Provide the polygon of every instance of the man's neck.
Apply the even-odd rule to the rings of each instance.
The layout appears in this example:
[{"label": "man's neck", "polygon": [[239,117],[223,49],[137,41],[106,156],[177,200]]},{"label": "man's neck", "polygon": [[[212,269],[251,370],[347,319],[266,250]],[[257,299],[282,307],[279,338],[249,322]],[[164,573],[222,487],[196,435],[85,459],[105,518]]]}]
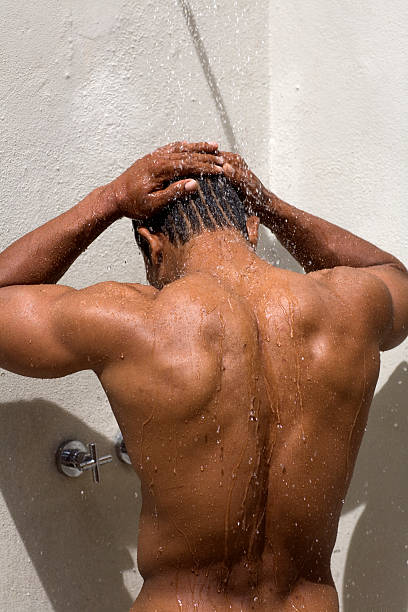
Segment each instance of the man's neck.
[{"label": "man's neck", "polygon": [[201,273],[208,274],[220,279],[232,282],[240,280],[244,271],[251,269],[258,257],[248,241],[236,231],[221,229],[216,231],[207,231],[192,238],[180,249],[177,258],[177,278],[192,274]]}]

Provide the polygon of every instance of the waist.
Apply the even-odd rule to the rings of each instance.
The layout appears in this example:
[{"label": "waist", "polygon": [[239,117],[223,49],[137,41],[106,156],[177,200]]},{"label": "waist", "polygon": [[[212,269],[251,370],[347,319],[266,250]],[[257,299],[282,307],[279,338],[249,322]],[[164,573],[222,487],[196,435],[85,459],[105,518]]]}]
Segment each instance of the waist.
[{"label": "waist", "polygon": [[168,568],[164,569],[156,575],[151,575],[145,582],[131,612],[182,612],[246,612],[252,610],[260,612],[292,612],[296,610],[325,610],[325,612],[338,612],[338,597],[333,583],[318,583],[299,578],[293,583],[287,593],[279,592],[272,577],[263,577],[263,568],[258,563],[251,566],[252,575],[250,579],[242,580],[242,568],[228,569],[219,565],[215,565],[194,571],[182,569]]},{"label": "waist", "polygon": [[330,562],[335,536],[335,530],[317,530],[303,523],[292,529],[290,520],[288,525],[284,520],[270,522],[266,531],[264,523],[258,523],[254,526],[243,524],[228,531],[217,525],[217,516],[210,527],[203,521],[175,521],[170,517],[156,516],[144,507],[140,516],[138,550],[138,561],[140,573],[146,581],[161,572],[170,572],[176,569],[180,572],[206,574],[211,573],[218,579],[234,585],[234,591],[240,588],[246,593],[249,587],[261,579],[269,583],[273,582],[275,590],[280,593],[288,592],[294,581],[301,577],[313,582],[331,583]]}]

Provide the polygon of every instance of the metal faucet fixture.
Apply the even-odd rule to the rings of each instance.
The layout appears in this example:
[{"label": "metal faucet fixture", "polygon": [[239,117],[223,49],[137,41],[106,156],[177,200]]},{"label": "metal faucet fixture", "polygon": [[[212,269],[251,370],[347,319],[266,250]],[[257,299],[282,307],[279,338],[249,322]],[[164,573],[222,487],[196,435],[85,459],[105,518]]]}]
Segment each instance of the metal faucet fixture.
[{"label": "metal faucet fixture", "polygon": [[117,436],[115,445],[117,454],[120,460],[127,464],[131,465],[131,461],[127,451],[123,437],[121,432],[119,430],[119,434]]},{"label": "metal faucet fixture", "polygon": [[69,477],[78,477],[85,471],[92,470],[93,474],[93,479],[95,483],[100,483],[100,466],[104,464],[112,461],[112,455],[107,455],[102,457],[98,457],[95,443],[89,443],[87,448],[82,442],[75,440],[63,442],[58,449],[56,455],[56,462],[59,471]]}]

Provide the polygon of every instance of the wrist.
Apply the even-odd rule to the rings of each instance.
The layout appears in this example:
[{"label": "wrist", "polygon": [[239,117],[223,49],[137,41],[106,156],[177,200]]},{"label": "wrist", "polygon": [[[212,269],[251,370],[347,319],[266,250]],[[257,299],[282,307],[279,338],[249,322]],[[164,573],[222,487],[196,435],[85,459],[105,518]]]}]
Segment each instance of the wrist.
[{"label": "wrist", "polygon": [[263,186],[258,201],[259,206],[257,211],[255,211],[263,224],[267,223],[271,223],[276,216],[279,216],[278,210],[279,200],[276,195]]},{"label": "wrist", "polygon": [[137,216],[135,198],[130,194],[130,190],[124,173],[112,181],[108,186],[112,198],[119,215],[122,217],[136,218]]},{"label": "wrist", "polygon": [[96,204],[96,213],[105,221],[112,223],[122,217],[123,215],[120,209],[120,200],[113,184],[109,183],[96,189],[91,193],[95,196]]}]

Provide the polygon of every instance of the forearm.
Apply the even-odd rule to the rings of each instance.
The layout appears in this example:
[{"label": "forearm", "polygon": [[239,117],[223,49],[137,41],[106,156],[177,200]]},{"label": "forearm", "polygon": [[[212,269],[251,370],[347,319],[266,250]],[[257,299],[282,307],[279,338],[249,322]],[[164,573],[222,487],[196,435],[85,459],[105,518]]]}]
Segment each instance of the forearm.
[{"label": "forearm", "polygon": [[108,186],[95,189],[78,204],[66,212],[48,222],[14,242],[0,254],[0,287],[15,285],[50,284],[57,282],[81,253],[89,246],[94,239],[112,223],[121,216],[117,209],[112,191]]},{"label": "forearm", "polygon": [[262,209],[258,212],[261,218],[261,222],[273,231],[281,243],[302,266],[307,272],[339,266],[364,267],[387,264],[395,264],[402,269],[405,269],[402,263],[396,258],[372,244],[339,227],[320,218],[298,209],[281,200],[276,196],[268,192],[263,201]]},{"label": "forearm", "polygon": [[170,201],[196,189],[198,185],[190,179],[174,180],[184,176],[218,175],[222,173],[222,158],[218,157],[218,143],[193,143],[179,142],[162,147],[138,160],[123,173],[108,185],[94,190],[84,200],[68,211],[19,239],[0,254],[0,288],[12,285],[52,284],[57,282],[75,260],[103,230],[116,220],[123,216],[135,219],[146,219],[158,209],[167,205]]}]

